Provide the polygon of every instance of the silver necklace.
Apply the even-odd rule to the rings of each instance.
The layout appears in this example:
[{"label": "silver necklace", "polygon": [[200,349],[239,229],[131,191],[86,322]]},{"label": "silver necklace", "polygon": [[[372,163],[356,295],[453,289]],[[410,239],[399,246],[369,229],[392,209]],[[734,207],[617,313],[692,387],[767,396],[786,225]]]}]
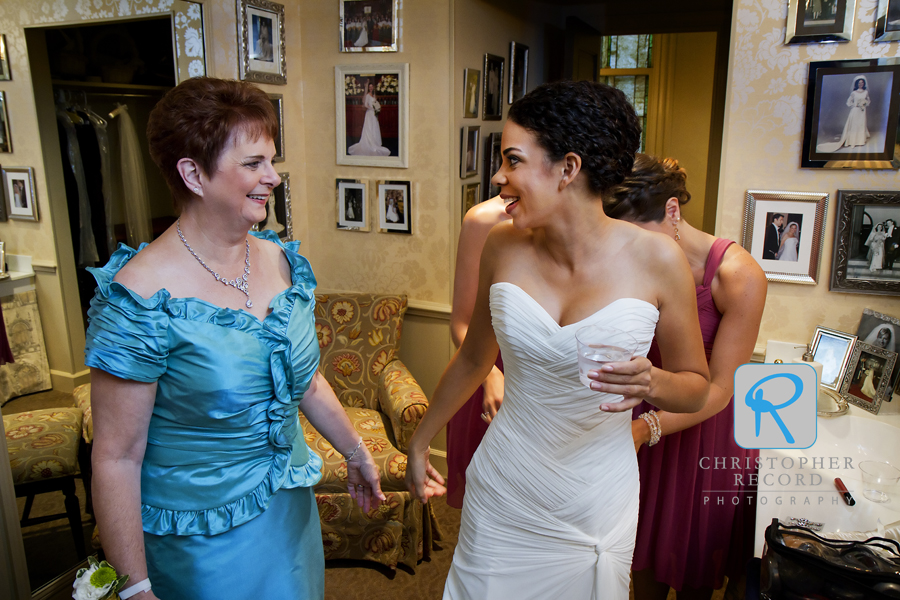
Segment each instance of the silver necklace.
[{"label": "silver necklace", "polygon": [[245,239],[246,249],[244,273],[239,279],[229,280],[221,276],[206,264],[203,260],[191,247],[186,240],[180,228],[180,217],[176,222],[176,230],[181,240],[190,253],[207,271],[213,275],[215,279],[225,285],[233,287],[245,294],[247,298],[245,306],[251,309],[253,305],[250,298],[249,289],[250,261],[250,250],[249,241]]}]

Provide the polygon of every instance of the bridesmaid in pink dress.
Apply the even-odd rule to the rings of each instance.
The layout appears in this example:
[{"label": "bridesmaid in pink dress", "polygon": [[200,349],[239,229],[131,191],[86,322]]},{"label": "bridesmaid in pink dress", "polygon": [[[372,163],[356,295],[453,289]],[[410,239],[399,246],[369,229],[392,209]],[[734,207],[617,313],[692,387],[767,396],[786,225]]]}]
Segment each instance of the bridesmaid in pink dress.
[{"label": "bridesmaid in pink dress", "polygon": [[[496,364],[483,384],[447,424],[447,503],[454,508],[462,508],[465,486],[465,472],[486,431],[491,419],[496,415],[503,398],[504,379],[501,360],[498,355]],[[510,218],[505,209],[503,200],[497,196],[471,208],[464,218],[460,233],[457,252],[451,320],[451,333],[454,344],[459,347],[466,335],[473,310],[477,293],[481,253],[489,232],[494,225]]]},{"label": "bridesmaid in pink dress", "polygon": [[[691,198],[686,188],[686,173],[674,159],[659,159],[639,153],[631,174],[605,204],[606,214],[673,237],[686,254],[695,279],[700,324],[712,380],[707,405],[698,413],[680,414],[658,411],[646,401],[635,408],[632,426],[641,477],[639,522],[632,568],[635,600],[665,600],[670,587],[676,590],[678,599],[707,599],[723,584],[724,575],[740,579],[746,561],[752,557],[756,497],[748,486],[750,473],[755,473],[758,451],[745,450],[735,444],[733,432],[733,374],[737,367],[750,361],[759,331],[767,289],[767,277],[750,254],[730,240],[718,238],[696,229],[681,218],[680,207]],[[648,355],[655,368],[662,368],[655,342]],[[715,459],[725,457],[724,465]],[[660,429],[654,437],[652,428]]]}]

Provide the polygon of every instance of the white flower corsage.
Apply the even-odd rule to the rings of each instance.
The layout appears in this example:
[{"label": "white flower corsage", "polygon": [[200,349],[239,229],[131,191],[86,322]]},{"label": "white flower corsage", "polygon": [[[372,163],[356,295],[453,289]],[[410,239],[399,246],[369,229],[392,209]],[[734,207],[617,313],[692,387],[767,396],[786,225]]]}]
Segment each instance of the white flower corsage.
[{"label": "white flower corsage", "polygon": [[122,589],[129,579],[128,575],[119,576],[114,568],[106,561],[98,562],[94,556],[89,556],[88,560],[90,567],[78,570],[73,586],[74,590],[72,596],[76,600],[108,600],[118,598],[118,592]]}]

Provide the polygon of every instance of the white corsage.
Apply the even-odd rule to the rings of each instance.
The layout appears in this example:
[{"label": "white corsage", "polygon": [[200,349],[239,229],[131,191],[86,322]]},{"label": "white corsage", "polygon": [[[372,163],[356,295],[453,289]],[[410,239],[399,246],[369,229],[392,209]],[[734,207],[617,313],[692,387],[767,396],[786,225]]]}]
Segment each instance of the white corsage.
[{"label": "white corsage", "polygon": [[98,562],[94,556],[89,556],[88,560],[90,567],[78,570],[73,586],[74,590],[72,596],[76,600],[107,600],[117,598],[119,592],[129,579],[128,575],[119,576],[113,567],[106,561]]}]

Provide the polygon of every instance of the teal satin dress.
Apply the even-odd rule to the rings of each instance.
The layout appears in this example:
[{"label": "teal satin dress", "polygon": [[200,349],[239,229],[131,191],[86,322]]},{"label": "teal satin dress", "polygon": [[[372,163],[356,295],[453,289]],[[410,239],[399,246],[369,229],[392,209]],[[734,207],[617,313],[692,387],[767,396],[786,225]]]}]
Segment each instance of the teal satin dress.
[{"label": "teal satin dress", "polygon": [[104,268],[90,270],[99,284],[89,312],[85,363],[122,379],[158,383],[141,475],[142,518],[149,573],[154,592],[161,600],[252,599],[261,597],[303,599],[324,597],[324,562],[320,526],[312,487],[321,477],[322,460],[306,444],[298,418],[298,404],[314,376],[320,356],[313,315],[315,280],[308,261],[297,253],[298,242],[282,244],[272,231],[254,235],[281,245],[291,268],[292,286],[272,299],[269,315],[262,321],[245,311],[219,307],[197,298],[172,298],[164,288],[146,300],[112,279],[138,251],[122,244]]}]

